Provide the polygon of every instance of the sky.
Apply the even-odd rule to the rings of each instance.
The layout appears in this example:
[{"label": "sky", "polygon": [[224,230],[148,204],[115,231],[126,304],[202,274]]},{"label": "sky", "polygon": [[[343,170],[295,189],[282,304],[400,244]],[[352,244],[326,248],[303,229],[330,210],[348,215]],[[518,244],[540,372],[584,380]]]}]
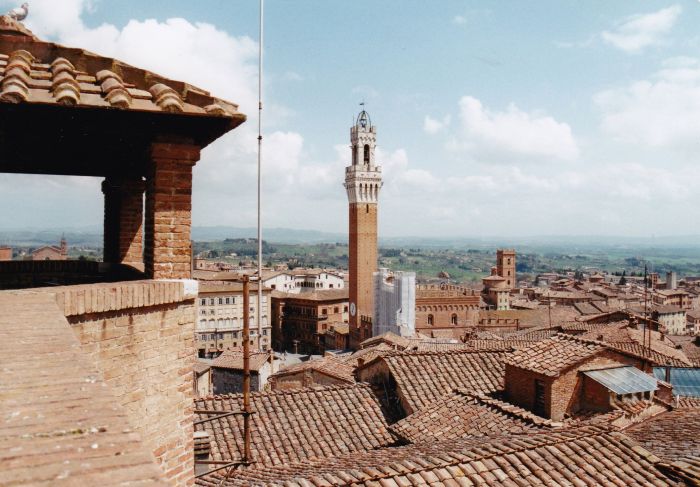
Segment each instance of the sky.
[{"label": "sky", "polygon": [[[419,0],[266,0],[265,4],[264,75],[263,222],[265,226],[347,232],[347,198],[341,182],[350,159],[349,129],[363,101],[378,132],[377,162],[383,167],[384,186],[380,195],[379,234],[383,237],[409,236],[450,237],[565,235],[665,236],[700,234],[700,200],[696,186],[700,180],[700,1],[501,0],[497,1]],[[193,225],[250,227],[256,224],[256,191],[258,0],[197,0],[32,0],[26,24],[40,38],[93,51],[206,89],[216,96],[238,103],[249,121],[207,147],[194,170]],[[101,226],[103,201],[98,179],[0,174],[1,228]],[[0,0],[0,7],[8,9],[21,2]]]}]

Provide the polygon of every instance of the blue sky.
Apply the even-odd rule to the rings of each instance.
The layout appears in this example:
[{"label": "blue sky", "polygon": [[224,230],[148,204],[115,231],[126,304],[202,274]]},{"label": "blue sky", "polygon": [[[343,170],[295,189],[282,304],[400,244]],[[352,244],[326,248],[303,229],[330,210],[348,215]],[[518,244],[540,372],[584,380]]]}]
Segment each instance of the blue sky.
[{"label": "blue sky", "polygon": [[[266,0],[265,222],[268,226],[347,231],[346,198],[341,182],[348,155],[349,124],[363,99],[379,132],[379,163],[384,165],[385,185],[381,195],[380,233],[386,236],[419,235],[443,236],[604,235],[700,235],[700,202],[694,189],[700,175],[697,159],[700,152],[700,2],[520,1],[412,1]],[[211,90],[214,94],[240,103],[251,122],[207,148],[195,170],[194,225],[253,226],[255,208],[254,175],[257,1],[140,1],[34,0],[27,23],[40,37],[102,53]],[[90,179],[2,176],[0,204],[12,210],[0,227],[100,224],[101,214],[99,183]]]}]

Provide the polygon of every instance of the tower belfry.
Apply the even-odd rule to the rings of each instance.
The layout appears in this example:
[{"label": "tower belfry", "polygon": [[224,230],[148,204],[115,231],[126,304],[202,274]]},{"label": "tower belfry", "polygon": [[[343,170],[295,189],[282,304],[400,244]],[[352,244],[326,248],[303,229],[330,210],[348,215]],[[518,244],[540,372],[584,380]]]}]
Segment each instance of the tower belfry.
[{"label": "tower belfry", "polygon": [[349,256],[350,346],[354,349],[358,348],[359,343],[371,336],[372,330],[371,324],[362,317],[370,318],[373,314],[373,273],[377,271],[377,221],[379,192],[382,186],[381,167],[377,165],[375,159],[376,137],[376,127],[372,125],[369,115],[363,108],[350,131],[352,158],[352,164],[345,169],[345,183],[349,204]]}]

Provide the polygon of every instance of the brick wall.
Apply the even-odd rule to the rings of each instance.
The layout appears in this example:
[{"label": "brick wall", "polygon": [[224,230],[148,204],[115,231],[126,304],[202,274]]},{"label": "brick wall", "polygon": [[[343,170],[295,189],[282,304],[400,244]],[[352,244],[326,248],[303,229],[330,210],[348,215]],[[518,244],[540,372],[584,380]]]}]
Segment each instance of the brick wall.
[{"label": "brick wall", "polygon": [[147,276],[154,279],[173,278],[191,278],[191,214],[192,168],[199,158],[199,148],[192,145],[168,143],[158,143],[151,146],[151,162],[148,169],[145,204],[145,237],[144,260]]},{"label": "brick wall", "polygon": [[377,219],[378,205],[374,203],[352,203],[349,209],[349,273],[350,277],[349,290],[349,297],[350,303],[355,303],[357,309],[355,315],[350,315],[350,348],[358,348],[360,342],[365,338],[360,329],[360,316],[372,316],[374,310],[373,301],[373,273],[377,271]]},{"label": "brick wall", "polygon": [[182,281],[139,281],[137,282],[55,288],[56,299],[81,343],[85,354],[95,362],[127,413],[130,425],[138,431],[168,480],[175,486],[192,486],[194,481],[192,388],[194,355],[193,341],[195,313],[194,299],[196,292],[187,292]]},{"label": "brick wall", "polygon": [[[586,401],[581,402],[582,395],[588,390],[584,388],[582,371],[611,367],[631,365],[644,370],[643,364],[640,360],[607,350],[594,357],[562,373],[557,378],[552,378],[506,364],[505,388],[506,396],[509,401],[531,411],[534,407],[535,380],[542,380],[546,383],[545,396],[545,417],[558,421],[562,420],[566,415],[579,411]],[[590,399],[594,406],[602,401],[601,397],[594,396]],[[592,394],[599,395],[600,391],[592,390]]]}]

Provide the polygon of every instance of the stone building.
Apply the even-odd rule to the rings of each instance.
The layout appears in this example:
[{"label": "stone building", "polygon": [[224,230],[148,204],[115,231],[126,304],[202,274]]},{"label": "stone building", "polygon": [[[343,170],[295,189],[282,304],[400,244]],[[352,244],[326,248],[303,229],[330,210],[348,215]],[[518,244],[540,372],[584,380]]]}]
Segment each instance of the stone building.
[{"label": "stone building", "polygon": [[343,289],[345,286],[343,275],[338,272],[324,269],[296,269],[289,271],[277,271],[267,272],[263,271],[263,284],[271,289],[289,293],[295,293],[312,292],[320,290],[339,289]]},{"label": "stone building", "polygon": [[349,317],[348,289],[319,291],[311,293],[289,294],[275,292],[272,296],[273,331],[275,342],[280,344],[278,349],[298,353],[321,353],[324,348],[324,334],[333,328],[339,323],[348,323]]},{"label": "stone building", "polygon": [[390,332],[403,336],[413,336],[415,332],[415,313],[416,309],[415,300],[416,287],[415,280],[415,273],[397,271],[391,272],[387,269],[383,268],[374,273],[374,298],[373,335],[375,336]]},{"label": "stone building", "polygon": [[482,281],[484,287],[482,293],[483,299],[492,309],[499,310],[510,310],[510,294],[511,288],[507,284],[507,279],[493,272],[492,275],[483,278]]},{"label": "stone building", "polygon": [[464,335],[468,329],[474,326],[478,320],[480,297],[474,290],[454,285],[440,284],[442,285],[418,285],[416,289],[416,331],[429,336],[436,336],[459,337]]},{"label": "stone building", "polygon": [[[42,41],[14,19],[2,15],[0,25],[0,172],[101,177],[105,201],[104,224],[105,263],[68,261],[0,261],[3,289],[0,293],[0,354],[3,358],[3,391],[12,390],[4,405],[20,413],[10,422],[0,423],[3,446],[14,457],[3,465],[2,482],[19,485],[194,485],[192,382],[193,378],[196,282],[189,279],[191,266],[190,223],[192,171],[202,149],[246,120],[235,104],[217,99],[202,89],[91,52]],[[36,287],[51,281],[49,289]]]},{"label": "stone building", "polygon": [[[243,389],[244,368],[243,353],[242,349],[224,351],[220,356],[213,360],[211,367],[213,394],[220,395],[224,394],[241,393]],[[268,378],[279,369],[279,360],[270,352],[253,352],[250,357],[251,391],[261,391],[265,389],[268,382]]]},{"label": "stone building", "polygon": [[668,334],[679,335],[689,334],[689,330],[686,315],[686,310],[676,306],[669,305],[667,306],[657,306],[652,309],[651,318],[659,323],[660,331]]},{"label": "stone building", "polygon": [[[211,358],[226,350],[232,350],[243,346],[242,332],[243,328],[243,283],[233,281],[200,281],[197,310],[196,345],[199,356]],[[257,283],[249,283],[249,320],[250,332],[249,341],[251,348],[265,351],[271,348],[272,334],[270,318],[271,314],[271,289],[263,287],[262,294],[262,312],[260,322],[260,329],[257,328]]]},{"label": "stone building", "polygon": [[58,247],[54,246],[43,246],[36,249],[30,254],[30,259],[38,261],[51,260],[67,260],[67,243],[64,237],[62,238]]},{"label": "stone building", "polygon": [[379,192],[382,186],[381,167],[376,164],[375,157],[376,139],[377,129],[372,125],[368,112],[362,110],[350,132],[351,137],[352,163],[345,170],[345,183],[349,204],[349,276],[350,346],[355,350],[362,341],[370,337],[373,330],[360,318],[372,316],[374,311],[373,298],[373,274],[377,269],[377,224]]},{"label": "stone building", "polygon": [[516,275],[516,253],[514,249],[497,249],[497,274],[506,280],[506,286],[511,289],[516,287],[517,280]]},{"label": "stone building", "polygon": [[690,294],[684,290],[677,289],[675,290],[659,290],[654,292],[652,296],[652,301],[654,305],[663,306],[675,306],[686,309],[691,308],[691,303]]}]

